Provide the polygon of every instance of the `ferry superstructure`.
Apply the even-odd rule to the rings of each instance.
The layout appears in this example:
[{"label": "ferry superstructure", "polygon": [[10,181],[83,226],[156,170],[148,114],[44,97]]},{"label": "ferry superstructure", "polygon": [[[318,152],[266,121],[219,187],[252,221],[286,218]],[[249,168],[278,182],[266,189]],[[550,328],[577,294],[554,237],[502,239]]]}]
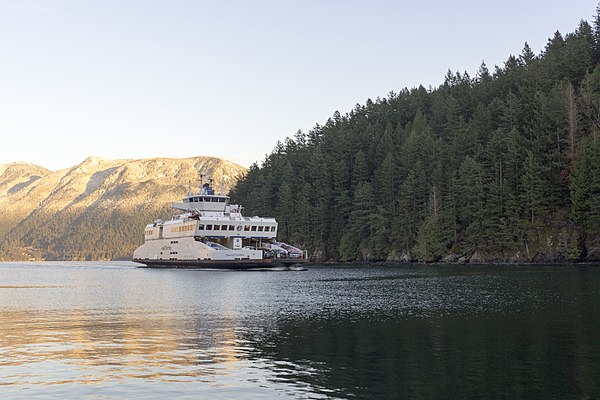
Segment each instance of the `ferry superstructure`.
[{"label": "ferry superstructure", "polygon": [[145,242],[133,252],[133,261],[144,264],[149,267],[188,268],[221,268],[234,269],[289,266],[307,261],[306,252],[292,246],[276,241],[278,224],[274,218],[255,217],[243,217],[241,205],[231,204],[229,196],[215,193],[210,182],[204,184],[201,177],[201,191],[197,194],[189,194],[180,202],[173,203],[173,208],[181,212],[167,221],[157,220],[145,227]]}]

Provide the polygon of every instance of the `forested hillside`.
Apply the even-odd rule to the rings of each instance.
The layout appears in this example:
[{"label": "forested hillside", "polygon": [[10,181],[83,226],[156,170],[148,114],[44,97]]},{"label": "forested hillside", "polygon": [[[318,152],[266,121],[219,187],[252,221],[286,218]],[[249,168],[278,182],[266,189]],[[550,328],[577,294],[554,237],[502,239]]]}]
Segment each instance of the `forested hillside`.
[{"label": "forested hillside", "polygon": [[246,206],[246,214],[271,215],[278,219],[280,239],[305,247],[318,259],[351,260],[556,261],[600,259],[600,29],[600,20],[597,16],[592,24],[582,20],[575,32],[563,35],[557,31],[537,56],[526,43],[520,55],[508,57],[503,66],[490,69],[483,62],[475,75],[449,71],[440,87],[404,89],[383,99],[369,100],[344,115],[337,112],[323,125],[316,126],[308,133],[299,132],[277,145],[260,165],[255,164],[233,190],[232,197]]}]

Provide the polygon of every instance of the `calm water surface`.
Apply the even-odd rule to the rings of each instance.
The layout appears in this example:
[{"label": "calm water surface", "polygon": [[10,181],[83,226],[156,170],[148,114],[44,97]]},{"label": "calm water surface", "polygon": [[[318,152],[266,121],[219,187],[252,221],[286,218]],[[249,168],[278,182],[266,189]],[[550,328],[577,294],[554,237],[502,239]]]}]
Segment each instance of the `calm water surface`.
[{"label": "calm water surface", "polygon": [[0,398],[83,398],[106,399],[139,398],[276,398],[523,399],[600,399],[600,266],[525,267],[423,266],[398,267],[316,266],[301,272],[263,272],[170,270],[137,269],[126,263],[0,263]]}]

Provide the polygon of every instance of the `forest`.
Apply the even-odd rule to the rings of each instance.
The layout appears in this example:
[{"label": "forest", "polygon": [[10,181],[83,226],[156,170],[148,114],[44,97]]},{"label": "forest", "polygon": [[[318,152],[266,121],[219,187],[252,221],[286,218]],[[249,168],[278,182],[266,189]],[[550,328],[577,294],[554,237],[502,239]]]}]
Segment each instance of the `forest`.
[{"label": "forest", "polygon": [[246,215],[264,215],[277,217],[279,239],[306,248],[315,260],[355,261],[550,262],[600,261],[600,10],[599,4],[591,24],[583,19],[573,33],[555,32],[537,56],[526,42],[519,56],[510,55],[501,67],[490,68],[483,62],[473,77],[466,73],[448,71],[442,84],[436,88],[417,87],[389,93],[386,98],[370,99],[343,115],[337,111],[323,124],[277,143],[272,151],[260,164],[255,163],[231,192],[232,199],[244,205]]}]

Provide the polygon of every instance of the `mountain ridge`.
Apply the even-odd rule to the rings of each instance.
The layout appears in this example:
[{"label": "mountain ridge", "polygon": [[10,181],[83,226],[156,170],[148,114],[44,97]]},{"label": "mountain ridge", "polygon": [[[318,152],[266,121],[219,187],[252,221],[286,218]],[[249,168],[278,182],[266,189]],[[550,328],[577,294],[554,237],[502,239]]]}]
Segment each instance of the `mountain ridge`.
[{"label": "mountain ridge", "polygon": [[199,173],[214,179],[216,191],[227,193],[239,178],[246,173],[246,168],[229,161],[213,157],[198,156],[185,158],[109,159],[98,157],[89,157],[77,165],[56,171],[51,171],[34,164],[18,162],[0,165],[0,258],[4,260],[45,259],[99,259],[128,258],[135,247],[143,241],[142,232],[145,225],[158,217],[169,218],[171,202],[179,200],[198,179]]}]

